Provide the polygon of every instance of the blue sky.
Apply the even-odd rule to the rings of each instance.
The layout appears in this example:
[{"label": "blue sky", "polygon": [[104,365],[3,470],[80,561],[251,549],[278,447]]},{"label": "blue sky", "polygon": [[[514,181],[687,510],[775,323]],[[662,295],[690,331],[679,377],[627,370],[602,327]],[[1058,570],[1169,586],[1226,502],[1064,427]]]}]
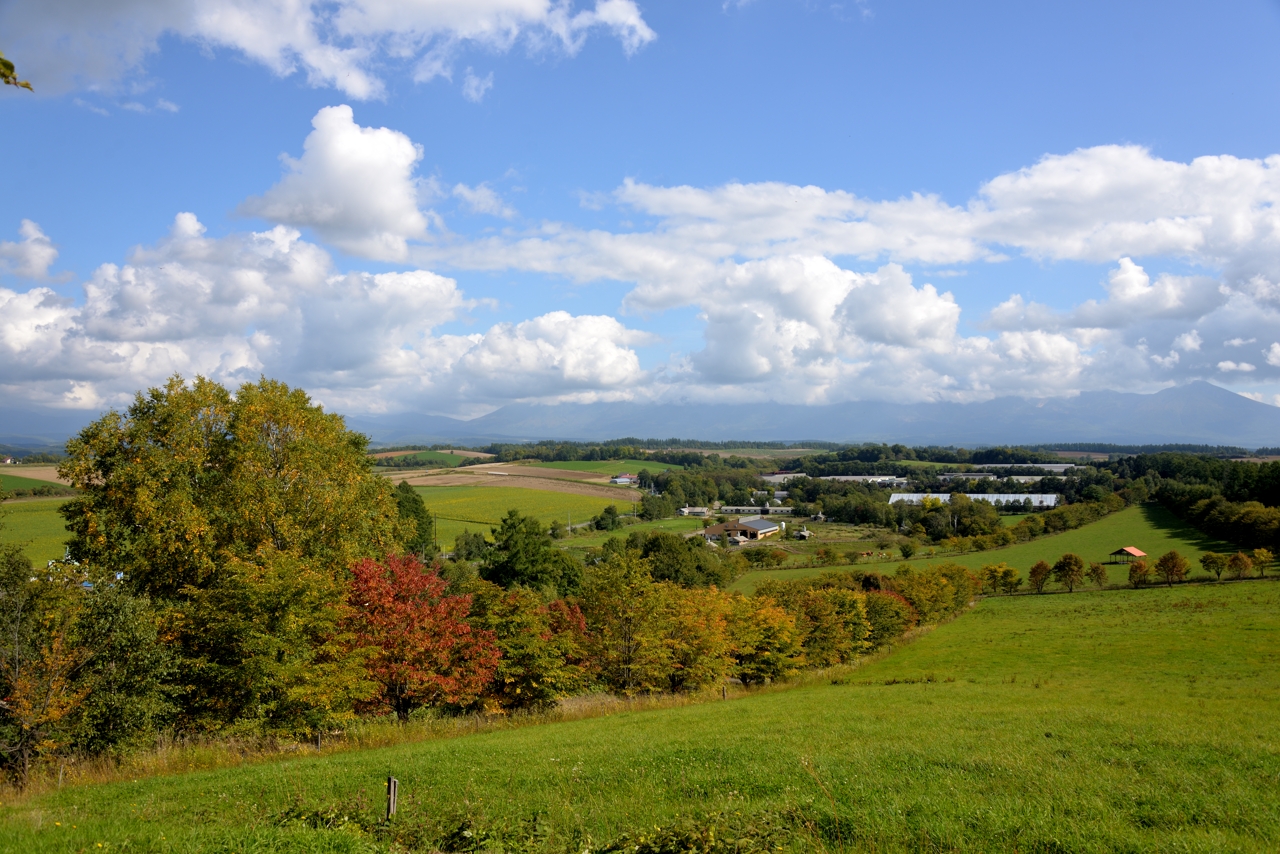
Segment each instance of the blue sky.
[{"label": "blue sky", "polygon": [[305,386],[330,407],[475,415],[513,400],[978,400],[1000,395],[1051,396],[1103,388],[1148,392],[1197,377],[1280,403],[1280,3],[867,3],[454,0],[304,2],[52,0],[39,4],[0,3],[1,47],[37,89],[1,93],[5,127],[21,129],[0,182],[7,220],[0,219],[0,386],[11,406],[102,409],[175,371],[236,382],[266,373]]}]

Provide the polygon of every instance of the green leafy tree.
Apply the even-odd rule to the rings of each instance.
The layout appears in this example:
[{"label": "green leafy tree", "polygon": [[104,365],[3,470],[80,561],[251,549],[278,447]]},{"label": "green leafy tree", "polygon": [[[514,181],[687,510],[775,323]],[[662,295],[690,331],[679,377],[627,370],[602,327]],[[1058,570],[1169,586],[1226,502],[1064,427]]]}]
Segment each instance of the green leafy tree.
[{"label": "green leafy tree", "polygon": [[1200,558],[1200,562],[1203,569],[1208,573],[1214,576],[1216,580],[1220,581],[1222,573],[1227,569],[1227,563],[1228,559],[1226,555],[1212,552],[1206,552]]},{"label": "green leafy tree", "polygon": [[1089,567],[1085,573],[1085,577],[1100,588],[1104,588],[1108,582],[1107,570],[1103,564],[1097,562],[1089,563]]},{"label": "green leafy tree", "polygon": [[553,547],[550,535],[536,518],[523,515],[513,508],[502,521],[499,527],[491,529],[493,544],[486,550],[480,574],[486,580],[507,588],[519,586],[563,594],[572,592],[580,582],[581,566],[565,552]]},{"label": "green leafy tree", "polygon": [[488,713],[505,713],[520,709],[543,710],[553,707],[559,699],[582,690],[585,685],[585,671],[577,662],[581,657],[581,633],[564,630],[557,616],[535,591],[519,587],[507,590],[481,579],[461,588],[471,597],[471,610],[468,620],[472,627],[491,636],[499,654],[492,677],[476,703]]},{"label": "green leafy tree", "polygon": [[1175,550],[1171,550],[1159,558],[1155,565],[1155,574],[1167,584],[1170,588],[1175,581],[1185,581],[1189,566],[1188,561]]},{"label": "green leafy tree", "polygon": [[846,588],[810,589],[797,601],[796,626],[802,638],[801,647],[806,664],[816,667],[827,667],[851,661],[868,646],[866,638],[871,633],[862,594]]},{"label": "green leafy tree", "polygon": [[1029,582],[1037,594],[1043,593],[1044,588],[1052,573],[1052,567],[1046,562],[1042,560],[1035,563],[1031,568],[1029,572]]},{"label": "green leafy tree", "polygon": [[413,554],[423,561],[433,558],[437,552],[435,519],[428,510],[422,498],[407,481],[402,480],[397,486],[394,493],[399,517],[405,527],[404,538],[404,546],[407,553]]},{"label": "green leafy tree", "polygon": [[68,547],[74,560],[118,575],[132,594],[149,597],[160,613],[163,633],[175,650],[180,725],[198,727],[262,727],[271,731],[305,732],[347,715],[366,684],[351,651],[335,640],[349,568],[362,558],[399,549],[410,527],[401,522],[390,484],[369,469],[366,438],[347,430],[341,417],[325,413],[301,391],[267,379],[241,386],[234,395],[220,385],[200,377],[190,384],[177,377],[138,396],[125,413],[112,412],[94,422],[67,445],[68,456],[58,471],[82,492],[62,507],[72,536]]},{"label": "green leafy tree", "polygon": [[599,514],[592,519],[593,526],[596,530],[611,531],[620,529],[623,525],[618,511],[616,505],[609,505],[602,510]]},{"label": "green leafy tree", "polygon": [[604,559],[584,570],[581,596],[582,608],[590,639],[590,655],[597,667],[601,679],[610,689],[627,696],[658,690],[667,686],[670,669],[670,651],[664,640],[663,598],[644,561],[632,551],[622,548],[606,549]]},{"label": "green leafy tree", "polygon": [[491,545],[482,533],[465,530],[456,537],[454,555],[456,560],[463,561],[475,561],[484,560],[489,551]]},{"label": "green leafy tree", "polygon": [[918,616],[908,601],[898,593],[888,590],[870,590],[865,595],[864,604],[870,629],[867,640],[871,648],[879,648],[898,638],[918,622]]},{"label": "green leafy tree", "polygon": [[13,86],[27,89],[29,91],[34,91],[30,83],[18,78],[14,64],[9,60],[0,51],[0,83]]},{"label": "green leafy tree", "polygon": [[1054,565],[1052,570],[1054,581],[1067,587],[1069,592],[1073,592],[1075,586],[1083,581],[1085,569],[1084,560],[1074,553],[1066,553]]},{"label": "green leafy tree", "polygon": [[740,574],[738,561],[707,546],[701,537],[687,539],[676,534],[657,531],[646,534],[634,534],[628,538],[628,546],[637,548],[649,567],[652,577],[658,581],[669,581],[688,587],[716,586],[724,589]]},{"label": "green leafy tree", "polygon": [[903,559],[909,559],[917,552],[917,547],[915,543],[909,540],[899,543],[898,548]]}]

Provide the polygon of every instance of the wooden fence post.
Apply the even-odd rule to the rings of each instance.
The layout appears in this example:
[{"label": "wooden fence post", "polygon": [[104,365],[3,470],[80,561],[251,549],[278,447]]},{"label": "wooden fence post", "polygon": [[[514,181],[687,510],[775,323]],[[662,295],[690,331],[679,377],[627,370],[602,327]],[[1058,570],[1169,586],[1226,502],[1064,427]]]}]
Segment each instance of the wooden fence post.
[{"label": "wooden fence post", "polygon": [[390,775],[387,779],[387,812],[386,817],[388,821],[395,815],[397,810],[398,790],[398,780]]}]

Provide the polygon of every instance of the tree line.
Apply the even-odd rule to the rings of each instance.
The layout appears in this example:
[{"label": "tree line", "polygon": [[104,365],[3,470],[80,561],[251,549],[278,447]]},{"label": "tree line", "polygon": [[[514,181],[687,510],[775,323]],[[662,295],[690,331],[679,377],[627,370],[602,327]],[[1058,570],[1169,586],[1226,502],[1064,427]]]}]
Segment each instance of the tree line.
[{"label": "tree line", "polygon": [[341,728],[361,715],[408,718],[420,713],[503,712],[545,708],[572,694],[600,690],[626,694],[697,690],[727,678],[751,685],[787,677],[801,668],[836,664],[965,606],[978,582],[960,567],[941,567],[884,578],[830,578],[745,596],[724,590],[746,567],[745,559],[661,531],[611,539],[584,562],[555,547],[548,529],[514,511],[454,561],[436,559],[431,516],[408,485],[394,486],[371,470],[366,441],[297,390],[267,379],[231,391],[209,380],[175,378],[138,396],[125,412],[110,412],[72,439],[60,471],[80,492],[61,508],[71,534],[67,559],[35,570],[17,545],[0,548],[0,764],[19,786],[38,765],[78,756],[121,757],[150,745],[159,732],[300,739]]}]

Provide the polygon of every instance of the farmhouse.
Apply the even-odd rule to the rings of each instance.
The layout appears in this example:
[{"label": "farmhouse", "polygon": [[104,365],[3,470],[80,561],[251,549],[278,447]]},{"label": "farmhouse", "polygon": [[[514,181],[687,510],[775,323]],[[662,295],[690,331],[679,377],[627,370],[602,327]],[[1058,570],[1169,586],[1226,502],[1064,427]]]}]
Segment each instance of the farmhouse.
[{"label": "farmhouse", "polygon": [[610,484],[631,485],[637,481],[637,476],[627,473],[623,473],[612,476],[610,480]]},{"label": "farmhouse", "polygon": [[[1050,509],[1057,506],[1059,498],[1058,494],[978,493],[965,493],[966,497],[974,501],[986,501],[997,507],[1010,504],[1026,505],[1029,499],[1031,509]],[[914,505],[921,504],[925,498],[931,498],[946,503],[950,503],[950,493],[893,493],[890,497],[890,505],[900,501]]]},{"label": "farmhouse", "polygon": [[704,529],[699,533],[708,540],[717,540],[723,535],[728,537],[731,542],[763,539],[779,533],[781,529],[778,523],[757,517],[735,520],[712,526]]},{"label": "farmhouse", "polygon": [[686,506],[679,509],[678,513],[680,516],[693,517],[705,517],[711,514],[708,507],[696,507]]}]

